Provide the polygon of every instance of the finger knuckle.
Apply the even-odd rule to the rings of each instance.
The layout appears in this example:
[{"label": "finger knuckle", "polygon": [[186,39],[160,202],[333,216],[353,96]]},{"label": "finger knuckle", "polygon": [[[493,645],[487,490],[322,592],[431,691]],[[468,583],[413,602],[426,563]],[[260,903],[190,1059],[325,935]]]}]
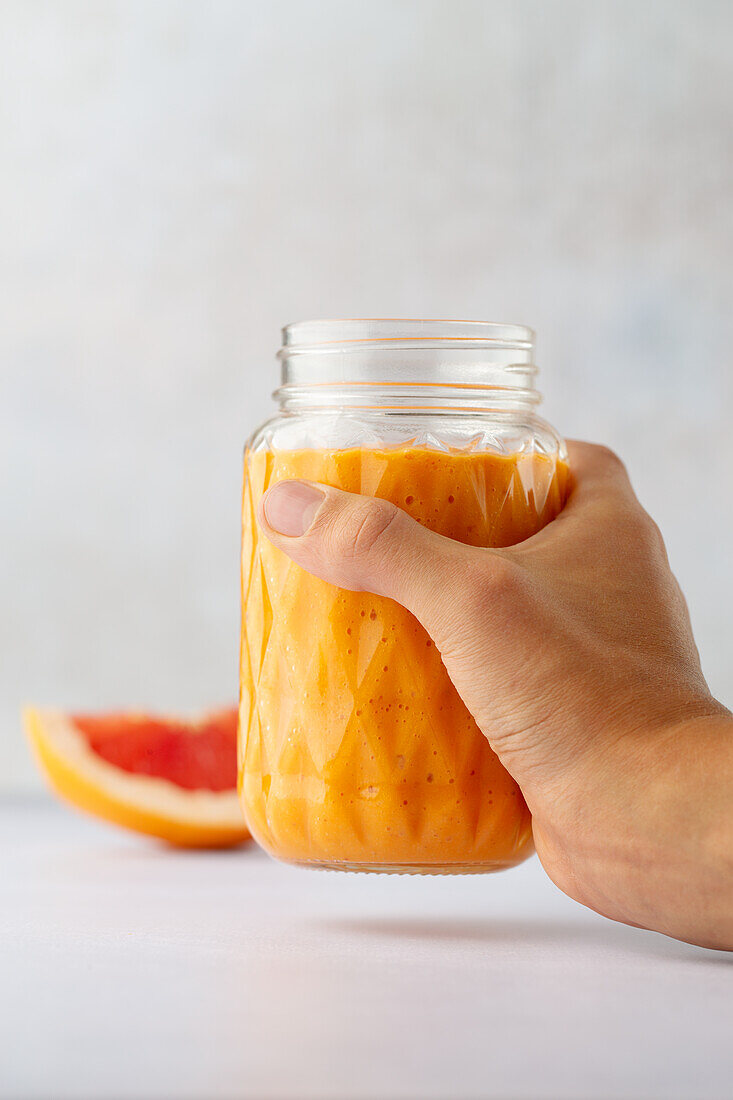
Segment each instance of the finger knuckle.
[{"label": "finger knuckle", "polygon": [[384,537],[399,517],[399,510],[388,502],[376,499],[360,502],[353,506],[335,526],[333,534],[333,549],[344,560],[363,561],[379,551],[380,546],[384,544]]},{"label": "finger knuckle", "polygon": [[601,444],[595,446],[597,458],[606,466],[610,469],[613,469],[620,473],[626,473],[626,467],[620,456],[611,447]]},{"label": "finger knuckle", "polygon": [[650,552],[656,554],[662,554],[666,559],[666,548],[663,535],[661,529],[651,516],[641,508],[637,521],[638,538],[641,544]]}]

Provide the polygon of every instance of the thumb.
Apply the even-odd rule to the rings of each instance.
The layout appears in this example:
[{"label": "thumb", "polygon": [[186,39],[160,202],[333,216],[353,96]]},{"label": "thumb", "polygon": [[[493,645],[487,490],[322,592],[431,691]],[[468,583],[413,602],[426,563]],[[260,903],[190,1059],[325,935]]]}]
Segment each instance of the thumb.
[{"label": "thumb", "polygon": [[305,481],[283,480],[270,487],[259,506],[259,522],[266,536],[303,569],[342,588],[373,593],[394,599],[415,615],[439,646],[447,622],[455,622],[456,610],[463,612],[473,595],[484,588],[493,561],[501,565],[501,556],[492,551],[468,546],[428,530],[389,501],[349,493],[321,484]]}]

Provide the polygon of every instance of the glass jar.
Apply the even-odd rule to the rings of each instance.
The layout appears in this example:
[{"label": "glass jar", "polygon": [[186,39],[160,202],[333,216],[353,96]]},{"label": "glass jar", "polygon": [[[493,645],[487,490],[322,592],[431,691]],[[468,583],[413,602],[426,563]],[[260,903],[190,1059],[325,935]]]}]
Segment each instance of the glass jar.
[{"label": "glass jar", "polygon": [[476,546],[507,546],[525,539],[554,518],[564,504],[567,476],[565,446],[555,431],[536,415],[534,333],[524,326],[462,321],[347,320],[297,323],[283,329],[278,414],[256,431],[246,446],[243,497],[241,675],[239,785],[249,828],[271,855],[293,863],[345,870],[439,873],[487,872],[518,864],[533,851],[530,815],[519,788],[501,764],[458,695],[428,634],[409,612],[388,598],[339,589],[303,571],[262,535],[255,517],[264,490],[281,478],[304,478],[390,500],[434,531]]}]

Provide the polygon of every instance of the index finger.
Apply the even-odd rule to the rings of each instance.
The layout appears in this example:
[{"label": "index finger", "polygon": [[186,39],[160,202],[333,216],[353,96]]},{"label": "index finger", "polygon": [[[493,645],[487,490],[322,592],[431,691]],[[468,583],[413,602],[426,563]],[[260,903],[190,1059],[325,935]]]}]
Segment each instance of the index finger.
[{"label": "index finger", "polygon": [[581,503],[608,493],[620,493],[626,496],[635,496],[625,464],[617,454],[607,446],[582,441],[572,440],[567,443],[569,460],[570,478],[570,491],[567,503]]}]

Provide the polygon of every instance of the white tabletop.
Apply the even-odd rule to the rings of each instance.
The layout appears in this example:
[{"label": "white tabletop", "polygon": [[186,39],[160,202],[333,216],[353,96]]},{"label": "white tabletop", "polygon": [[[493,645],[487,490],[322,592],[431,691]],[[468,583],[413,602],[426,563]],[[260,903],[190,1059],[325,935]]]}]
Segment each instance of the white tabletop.
[{"label": "white tabletop", "polygon": [[537,860],[499,876],[419,878],[310,872],[276,864],[253,848],[224,853],[179,853],[76,816],[50,802],[8,800],[0,806],[0,1096],[14,1100],[119,1100],[251,1098],[262,1100],[533,1098],[728,1098],[733,1091],[733,955],[710,952],[608,922],[564,898],[545,877]]}]

